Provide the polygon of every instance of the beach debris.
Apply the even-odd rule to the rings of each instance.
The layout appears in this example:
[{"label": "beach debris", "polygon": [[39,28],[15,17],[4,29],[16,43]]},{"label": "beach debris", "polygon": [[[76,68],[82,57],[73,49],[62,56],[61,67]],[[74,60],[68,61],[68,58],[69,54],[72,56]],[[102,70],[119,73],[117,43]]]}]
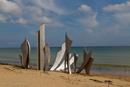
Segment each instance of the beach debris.
[{"label": "beach debris", "polygon": [[63,78],[65,77],[63,76],[59,76]]},{"label": "beach debris", "polygon": [[[29,41],[25,38],[24,42],[22,43],[21,48],[23,57],[23,59],[21,55],[19,55],[22,67],[25,68],[30,68],[30,45]],[[23,62],[22,63],[22,61],[23,61]]]},{"label": "beach debris", "polygon": [[94,79],[88,79],[98,83],[102,83],[104,82]]},{"label": "beach debris", "polygon": [[104,83],[111,83],[113,82],[109,80],[105,80]]},{"label": "beach debris", "polygon": [[114,85],[111,83],[113,82],[109,80],[105,80],[104,83],[108,83],[108,87],[109,87],[109,84]]},{"label": "beach debris", "polygon": [[88,55],[85,48],[84,49],[84,54],[83,52],[84,57],[83,55],[84,59],[84,60],[82,64],[76,73],[80,73],[85,67],[86,74],[89,74],[90,72],[91,66],[94,59],[91,58],[92,53],[93,49],[92,47],[92,49],[89,53]]}]

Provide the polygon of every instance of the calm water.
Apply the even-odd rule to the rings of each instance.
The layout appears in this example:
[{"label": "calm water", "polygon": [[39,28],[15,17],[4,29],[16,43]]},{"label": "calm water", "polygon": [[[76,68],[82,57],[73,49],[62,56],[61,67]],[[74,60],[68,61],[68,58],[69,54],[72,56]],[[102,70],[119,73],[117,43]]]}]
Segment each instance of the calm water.
[{"label": "calm water", "polygon": [[[130,46],[114,46],[110,47],[108,46],[109,47],[86,47],[87,52],[88,52],[93,48],[93,50],[92,57],[94,58],[94,62],[91,70],[91,73],[96,74],[104,74],[121,75],[125,75],[130,76]],[[16,64],[20,64],[19,55],[20,54],[22,54],[21,48],[0,48],[0,62],[3,62]],[[83,61],[83,47],[72,47],[70,53],[72,53],[72,57],[75,50],[75,53],[79,55],[78,58],[79,56],[77,63],[77,69],[78,69]],[[37,49],[35,48],[31,48],[31,53],[30,57],[31,61],[31,65],[36,66],[37,60]],[[57,52],[62,48],[58,47],[52,47],[50,48],[51,50],[51,61],[50,66],[52,66],[55,60]],[[73,65],[70,66],[73,68]]]}]

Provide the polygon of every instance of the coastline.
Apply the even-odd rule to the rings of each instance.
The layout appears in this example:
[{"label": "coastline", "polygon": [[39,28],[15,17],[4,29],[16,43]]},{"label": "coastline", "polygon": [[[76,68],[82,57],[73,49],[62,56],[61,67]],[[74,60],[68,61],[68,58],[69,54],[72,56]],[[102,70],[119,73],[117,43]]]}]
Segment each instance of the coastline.
[{"label": "coastline", "polygon": [[47,71],[45,72],[34,69],[36,68],[26,69],[22,69],[20,65],[16,65],[5,63],[0,63],[0,87],[11,86],[15,86],[24,87],[22,86],[31,87],[39,87],[43,86],[48,87],[81,87],[108,87],[109,84],[109,87],[130,87],[130,76],[124,76],[112,75],[94,74],[87,75],[84,73],[76,74],[72,74],[70,75],[61,71],[60,72],[56,71]]}]

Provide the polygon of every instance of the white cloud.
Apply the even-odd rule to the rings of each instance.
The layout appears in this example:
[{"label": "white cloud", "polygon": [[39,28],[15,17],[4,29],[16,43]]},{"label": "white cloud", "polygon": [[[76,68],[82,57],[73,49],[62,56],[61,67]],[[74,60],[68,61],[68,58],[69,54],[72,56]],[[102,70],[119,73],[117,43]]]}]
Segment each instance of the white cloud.
[{"label": "white cloud", "polygon": [[29,33],[35,36],[37,36],[37,33],[34,31],[30,31]]},{"label": "white cloud", "polygon": [[[11,1],[5,0],[0,0],[0,12],[1,16],[0,20],[2,23],[6,23],[6,20],[9,20],[7,21],[12,23],[29,24],[38,24],[38,25],[43,23],[50,24],[52,25],[50,26],[62,26],[62,24],[58,22],[59,21],[51,16],[54,16],[56,12],[58,14],[63,14],[64,12],[65,11],[57,7],[53,0],[30,0],[32,1],[24,0],[15,0]],[[50,11],[54,12],[52,13],[54,14],[50,14]],[[27,3],[32,4],[30,5],[26,5]],[[10,15],[10,19],[9,17]],[[51,17],[53,18],[50,18]]]},{"label": "white cloud", "polygon": [[46,17],[42,17],[43,22],[48,23],[52,23],[52,20]]},{"label": "white cloud", "polygon": [[20,7],[15,3],[11,1],[4,0],[0,0],[0,12],[6,14],[8,14],[16,16],[20,16],[22,13],[22,11]]},{"label": "white cloud", "polygon": [[52,23],[53,20],[45,16],[41,17],[39,17],[35,15],[35,16],[32,17],[32,19],[30,19],[29,23],[30,23],[34,24],[32,23],[36,24],[39,23],[37,24],[47,23],[45,24]]},{"label": "white cloud", "polygon": [[64,14],[66,12],[64,10],[58,7],[57,6],[54,1],[55,0],[31,0],[32,3],[37,6],[41,8],[49,10],[59,14]]},{"label": "white cloud", "polygon": [[90,27],[94,27],[98,25],[98,23],[96,19],[97,14],[92,15],[84,16],[83,18],[79,18],[78,21],[85,26]]},{"label": "white cloud", "polygon": [[92,33],[94,31],[91,29],[86,29],[86,30],[88,33]]},{"label": "white cloud", "polygon": [[13,20],[10,21],[13,23],[15,23],[26,24],[28,23],[27,20],[26,20],[23,18],[19,18],[19,19],[15,21]]},{"label": "white cloud", "polygon": [[92,11],[91,7],[90,7],[86,5],[80,5],[82,6],[77,9],[82,12],[91,13]]},{"label": "white cloud", "polygon": [[125,2],[127,3],[116,4],[107,6],[103,8],[104,11],[111,12],[113,13],[111,17],[117,21],[120,25],[125,26],[129,26],[130,22],[130,1]]},{"label": "white cloud", "polygon": [[7,17],[6,17],[1,14],[0,15],[0,22],[2,23],[6,23]]},{"label": "white cloud", "polygon": [[[32,16],[30,15],[42,16],[44,14],[45,14],[42,10],[41,8],[34,6],[23,6],[23,13],[24,15],[28,15]],[[34,13],[34,11],[35,11],[35,12]]]},{"label": "white cloud", "polygon": [[60,23],[59,22],[53,21],[53,23],[48,26],[55,27],[53,26],[58,27],[63,27],[64,25]]},{"label": "white cloud", "polygon": [[118,12],[122,11],[124,12],[125,11],[130,11],[130,2],[128,1],[125,3],[120,4],[110,5],[108,6],[103,8],[104,11],[111,12],[120,11]]},{"label": "white cloud", "polygon": [[78,9],[78,13],[81,12],[85,14],[82,14],[78,15],[77,20],[78,22],[87,28],[91,28],[94,27],[98,25],[98,23],[96,19],[97,15],[97,12],[92,11],[92,8],[86,5],[81,5]]},{"label": "white cloud", "polygon": [[130,24],[130,12],[126,13],[117,13],[113,15],[118,21],[124,24]]},{"label": "white cloud", "polygon": [[26,24],[28,22],[23,18],[19,18],[17,22],[16,20],[17,23]]}]

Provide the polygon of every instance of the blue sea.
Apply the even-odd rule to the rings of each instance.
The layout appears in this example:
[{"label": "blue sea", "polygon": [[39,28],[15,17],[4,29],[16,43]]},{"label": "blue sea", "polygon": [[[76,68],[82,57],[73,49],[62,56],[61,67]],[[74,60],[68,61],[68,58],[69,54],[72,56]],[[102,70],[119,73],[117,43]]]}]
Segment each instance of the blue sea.
[{"label": "blue sea", "polygon": [[[130,46],[99,46],[97,47],[85,47],[88,53],[89,53],[92,48],[93,48],[92,58],[94,58],[94,60],[93,64],[91,68],[91,72],[89,73],[96,74],[102,74],[117,75],[126,76],[130,76]],[[19,64],[20,66],[20,61],[19,54],[23,55],[22,54],[21,48],[0,48],[0,62],[15,64]],[[71,51],[70,52],[72,55],[73,57],[74,52],[74,50],[77,55],[78,53],[77,69],[79,68],[83,61],[83,51],[84,47],[71,47]],[[37,65],[37,49],[36,47],[32,47],[31,50],[30,58],[32,67]],[[55,60],[57,52],[62,48],[60,47],[50,47],[51,53],[51,58],[50,67],[52,66]],[[73,69],[73,64],[71,66]],[[85,70],[81,71],[84,72],[84,71]]]}]

